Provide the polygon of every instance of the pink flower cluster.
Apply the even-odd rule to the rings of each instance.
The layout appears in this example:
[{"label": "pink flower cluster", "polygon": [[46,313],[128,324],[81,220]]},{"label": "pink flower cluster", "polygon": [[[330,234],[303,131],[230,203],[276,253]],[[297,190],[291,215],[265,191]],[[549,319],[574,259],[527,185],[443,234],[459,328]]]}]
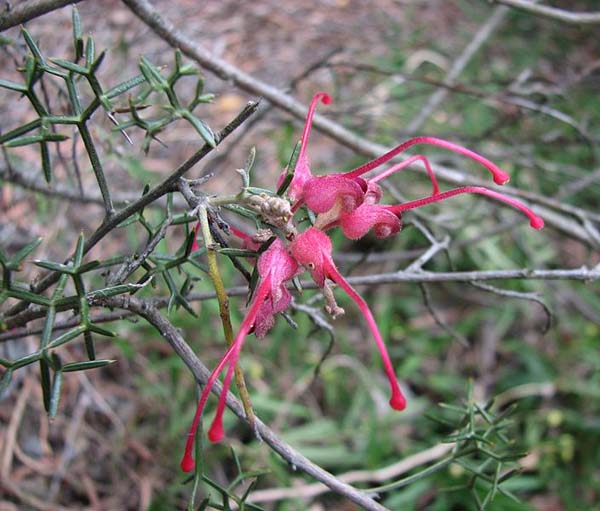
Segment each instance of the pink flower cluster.
[{"label": "pink flower cluster", "polygon": [[[210,441],[220,441],[223,436],[222,418],[227,394],[245,338],[253,330],[257,337],[262,337],[274,326],[275,316],[290,306],[291,296],[286,284],[303,268],[308,271],[315,282],[323,291],[326,304],[325,309],[334,317],[344,312],[335,302],[331,281],[338,285],[356,304],[367,323],[380,353],[391,391],[390,406],[397,410],[404,410],[406,403],[383,339],[368,305],[339,272],[332,258],[332,243],[326,232],[338,225],[349,239],[359,239],[372,229],[376,237],[385,238],[400,232],[402,212],[465,193],[481,194],[506,203],[526,214],[533,229],[542,229],[544,221],[520,202],[493,190],[482,187],[468,186],[441,192],[431,165],[424,155],[415,155],[368,179],[363,177],[368,172],[376,169],[413,145],[424,144],[438,146],[471,158],[485,167],[492,175],[494,182],[501,185],[509,181],[509,176],[489,160],[470,150],[443,140],[431,137],[420,137],[408,140],[376,159],[348,172],[316,176],[312,174],[306,152],[314,113],[319,101],[327,105],[332,100],[327,94],[320,92],[313,97],[304,126],[299,154],[287,195],[292,204],[291,212],[295,214],[303,205],[316,214],[316,223],[298,234],[294,227],[288,244],[277,237],[257,259],[258,280],[246,315],[232,344],[213,371],[202,392],[188,437],[181,466],[184,471],[191,471],[194,467],[192,452],[197,428],[210,392],[219,375],[227,367],[215,417],[208,433]],[[429,196],[413,201],[392,205],[381,204],[382,191],[378,183],[392,174],[408,166],[418,160],[423,162],[432,184],[432,191]],[[235,231],[248,247],[251,242],[249,235]],[[287,172],[283,171],[277,185],[283,184]]]}]

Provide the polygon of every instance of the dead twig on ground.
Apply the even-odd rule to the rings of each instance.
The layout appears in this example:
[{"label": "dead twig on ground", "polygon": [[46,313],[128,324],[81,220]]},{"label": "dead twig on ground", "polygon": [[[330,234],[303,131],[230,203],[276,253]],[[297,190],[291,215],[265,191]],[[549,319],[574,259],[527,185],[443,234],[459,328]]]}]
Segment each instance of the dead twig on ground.
[{"label": "dead twig on ground", "polygon": [[[473,57],[491,36],[495,30],[499,27],[506,16],[509,8],[503,7],[496,7],[493,11],[491,15],[480,28],[453,64],[444,81],[445,85],[454,85],[457,79],[466,67]],[[420,110],[418,114],[408,125],[406,129],[410,133],[414,133],[418,131],[426,121],[437,109],[448,94],[447,88],[438,88],[430,97],[426,103]]]},{"label": "dead twig on ground", "polygon": [[[439,459],[450,452],[454,447],[454,443],[443,443],[410,456],[392,465],[374,470],[360,470],[347,472],[338,476],[339,480],[349,484],[364,482],[382,483],[393,479],[418,467]],[[250,494],[248,501],[253,503],[278,501],[290,498],[310,499],[327,492],[329,488],[319,483],[297,485],[291,484],[286,488],[275,488],[255,491]]]},{"label": "dead twig on ground", "polygon": [[586,12],[580,13],[545,5],[539,5],[529,0],[492,0],[498,3],[524,11],[532,14],[567,23],[576,24],[596,24],[600,23],[600,12]]}]

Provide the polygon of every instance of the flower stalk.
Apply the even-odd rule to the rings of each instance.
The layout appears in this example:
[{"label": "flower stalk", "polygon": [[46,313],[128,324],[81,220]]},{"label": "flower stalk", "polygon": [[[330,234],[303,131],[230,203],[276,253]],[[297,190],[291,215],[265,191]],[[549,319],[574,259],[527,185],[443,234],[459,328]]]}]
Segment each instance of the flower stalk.
[{"label": "flower stalk", "polygon": [[[217,262],[217,254],[215,248],[215,244],[210,231],[208,216],[208,212],[206,206],[200,205],[198,211],[198,216],[200,224],[200,228],[206,250],[206,254],[208,265],[208,273],[214,287],[219,307],[219,312],[225,337],[228,347],[232,345],[234,337],[230,314],[229,301]],[[235,379],[246,416],[251,427],[255,432],[255,416],[243,373],[238,364],[235,364]]]}]

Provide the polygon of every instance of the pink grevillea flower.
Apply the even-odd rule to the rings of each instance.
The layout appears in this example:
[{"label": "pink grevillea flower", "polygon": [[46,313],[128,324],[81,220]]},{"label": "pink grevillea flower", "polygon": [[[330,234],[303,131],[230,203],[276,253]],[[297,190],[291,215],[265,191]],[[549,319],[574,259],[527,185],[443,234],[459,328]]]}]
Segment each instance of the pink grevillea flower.
[{"label": "pink grevillea flower", "polygon": [[[323,92],[318,92],[313,97],[311,101],[305,122],[301,140],[299,154],[294,170],[293,177],[286,194],[297,204],[303,198],[303,190],[305,182],[312,177],[309,160],[306,154],[306,150],[311,130],[313,117],[317,106],[320,100],[324,104],[329,104],[332,98],[327,94]],[[288,170],[284,170],[279,177],[277,184],[278,188],[284,181]]]},{"label": "pink grevillea flower", "polygon": [[260,256],[257,263],[258,267],[259,279],[247,313],[232,344],[211,374],[201,394],[193,421],[189,432],[181,465],[182,470],[188,472],[194,469],[193,449],[197,428],[210,392],[221,371],[228,365],[228,369],[224,379],[215,417],[209,430],[208,437],[213,442],[220,441],[223,436],[223,430],[222,419],[227,395],[237,361],[246,337],[253,326],[257,336],[263,335],[274,325],[274,315],[288,307],[292,298],[284,284],[298,272],[298,264],[289,253],[281,240],[277,239]]},{"label": "pink grevillea flower", "polygon": [[[319,101],[328,104],[332,99],[326,94],[320,91],[312,99],[302,135],[300,151],[293,178],[287,194],[294,202],[293,212],[306,202],[307,207],[316,213],[326,215],[326,224],[331,224],[343,215],[349,213],[361,205],[369,188],[368,182],[360,176],[384,164],[413,145],[422,144],[437,146],[458,153],[474,160],[483,165],[492,175],[496,184],[506,184],[510,179],[507,173],[480,154],[458,145],[435,137],[416,137],[401,144],[379,157],[351,171],[320,176],[313,176],[306,155],[306,150],[314,112]],[[425,166],[433,187],[432,195],[439,194],[439,187],[431,165],[424,155],[415,155],[383,172],[369,181],[377,182],[421,159]],[[366,206],[363,215],[385,217],[386,215],[376,208]],[[279,177],[278,186],[285,180],[285,172]],[[391,217],[387,219],[392,222]]]},{"label": "pink grevillea flower", "polygon": [[[507,173],[503,171],[493,163],[477,153],[463,147],[444,140],[433,137],[417,137],[407,141],[374,160],[345,173],[314,176],[306,180],[303,189],[303,198],[307,206],[316,213],[325,213],[335,208],[340,214],[348,213],[362,204],[359,189],[364,193],[369,185],[364,185],[362,175],[384,164],[413,145],[424,144],[438,146],[463,155],[475,160],[489,170],[497,184],[506,184],[510,179]],[[424,155],[416,155],[394,166],[368,181],[377,182],[400,170],[405,168],[416,160],[420,160],[424,163],[433,187],[432,195],[439,193],[439,187],[435,175],[429,162]],[[344,207],[335,207],[340,201],[344,201]],[[329,222],[333,220],[329,214]]]},{"label": "pink grevillea flower", "polygon": [[330,279],[341,287],[357,305],[365,318],[374,338],[383,361],[384,367],[391,389],[390,405],[395,409],[402,410],[406,407],[406,401],[399,387],[395,372],[384,342],[371,312],[366,302],[348,283],[338,271],[332,259],[332,243],[328,236],[316,227],[311,227],[297,236],[291,243],[290,248],[292,255],[298,263],[307,268],[313,279],[324,291],[328,290],[326,279]]},{"label": "pink grevillea flower", "polygon": [[326,226],[331,227],[337,223],[348,238],[357,239],[363,236],[373,227],[376,237],[384,238],[397,233],[401,227],[400,215],[403,211],[420,207],[429,204],[442,201],[456,195],[470,193],[485,195],[508,204],[524,213],[529,219],[531,228],[540,229],[544,226],[544,220],[519,201],[498,192],[483,187],[467,186],[431,195],[432,196],[396,205],[383,205],[370,203],[366,200],[362,205],[350,213],[341,215],[338,221]]}]

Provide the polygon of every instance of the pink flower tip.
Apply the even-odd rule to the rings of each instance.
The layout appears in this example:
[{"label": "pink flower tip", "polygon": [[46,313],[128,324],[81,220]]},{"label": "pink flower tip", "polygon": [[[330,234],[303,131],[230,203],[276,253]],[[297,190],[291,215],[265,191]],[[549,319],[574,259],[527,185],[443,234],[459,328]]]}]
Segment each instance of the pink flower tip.
[{"label": "pink flower tip", "polygon": [[406,400],[405,398],[399,389],[393,389],[392,396],[389,403],[392,408],[396,410],[401,411],[406,408]]},{"label": "pink flower tip", "polygon": [[194,470],[195,464],[194,460],[191,454],[186,452],[182,460],[180,465],[181,469],[185,472],[190,472]]},{"label": "pink flower tip", "polygon": [[503,185],[509,182],[510,180],[510,176],[505,172],[499,169],[497,169],[493,176],[493,179],[495,183],[499,185]]},{"label": "pink flower tip", "polygon": [[210,441],[214,443],[218,443],[223,439],[224,435],[224,431],[222,421],[216,417],[212,424],[207,435]]},{"label": "pink flower tip", "polygon": [[332,101],[332,100],[331,96],[326,93],[322,93],[321,100],[322,103],[328,105],[326,104],[330,104]]},{"label": "pink flower tip", "polygon": [[535,229],[538,230],[542,229],[544,226],[544,220],[540,217],[536,215],[530,218],[530,226]]}]

